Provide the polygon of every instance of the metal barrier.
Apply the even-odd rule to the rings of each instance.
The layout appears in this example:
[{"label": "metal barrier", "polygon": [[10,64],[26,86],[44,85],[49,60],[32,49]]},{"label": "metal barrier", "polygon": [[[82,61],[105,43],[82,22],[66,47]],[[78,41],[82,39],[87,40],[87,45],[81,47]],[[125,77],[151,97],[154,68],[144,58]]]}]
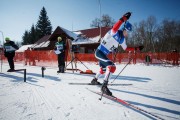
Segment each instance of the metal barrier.
[{"label": "metal barrier", "polygon": [[13,72],[24,71],[24,82],[26,82],[26,69],[17,69],[9,72]]}]

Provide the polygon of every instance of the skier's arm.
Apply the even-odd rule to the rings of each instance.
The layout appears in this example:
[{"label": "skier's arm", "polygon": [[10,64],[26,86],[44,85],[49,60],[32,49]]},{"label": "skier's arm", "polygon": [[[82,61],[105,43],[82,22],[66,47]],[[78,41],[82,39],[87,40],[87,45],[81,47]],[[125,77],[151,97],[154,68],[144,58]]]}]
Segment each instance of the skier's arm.
[{"label": "skier's arm", "polygon": [[17,50],[20,48],[12,41],[10,41],[9,44]]},{"label": "skier's arm", "polygon": [[131,14],[129,11],[128,13],[124,14],[122,18],[120,18],[118,22],[115,23],[112,29],[112,32],[115,33],[117,32],[119,28],[122,24],[122,23],[126,21],[130,18]]}]

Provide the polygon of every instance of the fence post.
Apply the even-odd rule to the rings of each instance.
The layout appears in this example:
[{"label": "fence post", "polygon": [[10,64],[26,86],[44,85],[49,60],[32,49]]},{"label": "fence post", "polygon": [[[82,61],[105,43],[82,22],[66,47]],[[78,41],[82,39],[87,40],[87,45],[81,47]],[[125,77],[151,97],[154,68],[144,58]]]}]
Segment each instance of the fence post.
[{"label": "fence post", "polygon": [[24,69],[24,82],[26,82],[26,69]]},{"label": "fence post", "polygon": [[41,68],[42,72],[42,77],[44,77],[44,70],[47,68],[43,67]]}]

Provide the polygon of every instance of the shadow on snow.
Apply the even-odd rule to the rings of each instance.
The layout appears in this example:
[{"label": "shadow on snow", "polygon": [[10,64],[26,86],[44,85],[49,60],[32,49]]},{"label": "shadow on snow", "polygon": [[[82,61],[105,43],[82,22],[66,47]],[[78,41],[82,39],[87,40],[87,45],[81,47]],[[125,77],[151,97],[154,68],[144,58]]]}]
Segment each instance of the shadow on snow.
[{"label": "shadow on snow", "polygon": [[[149,95],[147,95],[139,93],[126,91],[114,89],[113,88],[109,88],[112,90],[125,93],[138,95],[141,96],[154,99],[161,100],[161,101],[168,102],[173,104],[180,105],[180,101],[173,100],[165,98],[157,97]],[[132,104],[143,106],[145,107],[154,109],[163,111],[171,113],[178,115],[180,114],[180,112],[179,111],[171,110],[166,108],[153,106],[149,105],[146,105],[144,104],[131,101],[126,101]]]},{"label": "shadow on snow", "polygon": [[[43,79],[44,78],[49,79],[50,80],[59,81],[61,80],[57,77],[52,76],[48,75],[44,75]],[[38,77],[42,78],[42,75],[41,74],[33,73],[27,73],[27,75]],[[19,71],[19,73],[20,73],[20,72]],[[21,72],[21,74],[22,74],[22,73]],[[32,77],[31,76],[31,78],[32,78]]]},{"label": "shadow on snow", "polygon": [[172,103],[173,104],[180,105],[180,101],[173,100],[165,98],[158,97],[144,94],[133,92],[126,91],[114,89],[112,87],[111,90],[122,92],[130,94],[133,94],[145,97],[159,100],[166,102]]},{"label": "shadow on snow", "polygon": [[[111,80],[110,80],[111,83],[111,80],[114,80],[116,78],[116,80],[127,80],[127,81],[136,81],[136,82],[147,82],[151,80],[150,78],[146,78],[146,77],[134,77],[134,76],[119,76],[118,78],[117,75],[113,75],[111,76]],[[66,73],[67,74],[81,75],[81,76],[91,76],[94,77],[95,75],[92,75],[92,74],[80,74],[80,73]],[[103,78],[103,75],[100,78]],[[117,78],[116,77],[117,77]]]},{"label": "shadow on snow", "polygon": [[[24,80],[24,72],[15,72],[18,73],[22,74],[22,78],[21,76],[17,76],[8,74],[1,73],[0,76],[5,77],[12,78],[13,80],[13,82],[17,82],[23,80]],[[33,77],[29,77],[31,76],[40,77],[42,78],[42,75],[41,74],[31,73],[26,73],[26,75],[30,75],[25,79],[28,81],[33,82],[37,82],[37,79]],[[57,77],[46,75],[44,75],[44,79],[45,78],[50,80],[59,81],[61,80]]]}]

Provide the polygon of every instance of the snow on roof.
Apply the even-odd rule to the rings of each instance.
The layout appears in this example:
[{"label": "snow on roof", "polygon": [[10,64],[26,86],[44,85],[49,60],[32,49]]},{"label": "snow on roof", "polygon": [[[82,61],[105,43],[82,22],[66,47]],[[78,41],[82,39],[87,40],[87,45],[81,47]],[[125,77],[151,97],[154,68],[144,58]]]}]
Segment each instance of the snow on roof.
[{"label": "snow on roof", "polygon": [[80,31],[75,31],[74,33],[78,35],[82,34],[82,32]]},{"label": "snow on roof", "polygon": [[67,35],[71,37],[75,40],[78,38],[78,34],[77,34],[66,29],[62,27],[61,28]]},{"label": "snow on roof", "polygon": [[50,41],[45,41],[39,44],[35,44],[37,45],[33,46],[33,48],[41,48],[48,47],[48,46],[50,43]]},{"label": "snow on roof", "polygon": [[47,35],[43,37],[36,42],[30,47],[32,48],[40,48],[47,47],[50,43],[49,39],[50,35]]},{"label": "snow on roof", "polygon": [[32,46],[34,44],[29,44],[31,45],[24,45],[19,48],[16,52],[23,52]]},{"label": "snow on roof", "polygon": [[91,37],[89,38],[84,35],[83,34],[81,31],[78,31],[72,32],[68,30],[61,27],[62,30],[68,35],[73,38],[75,39],[72,41],[72,44],[87,44],[94,43],[98,43],[99,39],[100,39],[100,35],[93,37]]},{"label": "snow on roof", "polygon": [[95,43],[99,43],[100,41],[103,37],[111,28],[112,27],[102,27],[101,30],[101,36],[100,33],[100,28],[94,28],[82,30],[75,31],[74,34],[75,32],[78,36],[78,38],[72,41],[74,42],[71,43],[76,44],[88,44]]},{"label": "snow on roof", "polygon": [[100,38],[100,36],[95,36],[97,37],[90,38],[86,38],[80,37],[77,39],[73,41],[72,42],[73,45],[80,44],[87,44],[94,43],[98,43],[98,42]]}]

